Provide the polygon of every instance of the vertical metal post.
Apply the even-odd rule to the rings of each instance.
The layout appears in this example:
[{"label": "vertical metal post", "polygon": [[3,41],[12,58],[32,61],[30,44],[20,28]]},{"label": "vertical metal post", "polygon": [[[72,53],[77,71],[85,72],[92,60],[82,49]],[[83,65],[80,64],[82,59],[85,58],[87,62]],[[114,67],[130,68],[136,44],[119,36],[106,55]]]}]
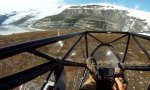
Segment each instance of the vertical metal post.
[{"label": "vertical metal post", "polygon": [[83,76],[81,80],[79,88],[81,88],[82,84],[83,86],[83,80],[84,82],[86,75],[87,77],[87,69],[85,67],[83,74]]},{"label": "vertical metal post", "polygon": [[89,55],[88,50],[88,46],[87,33],[89,32],[86,32],[84,33],[85,37],[85,47],[86,57],[87,59]]},{"label": "vertical metal post", "polygon": [[122,62],[123,63],[124,63],[127,53],[129,45],[130,39],[130,34],[128,34],[127,45],[126,43],[126,48]]},{"label": "vertical metal post", "polygon": [[[88,50],[88,46],[87,33],[89,32],[85,32],[84,34],[85,38],[85,58],[86,60],[89,56]],[[83,74],[83,76],[81,80],[79,88],[81,88],[81,87],[86,76],[87,75],[86,72],[87,69],[85,67]]]}]

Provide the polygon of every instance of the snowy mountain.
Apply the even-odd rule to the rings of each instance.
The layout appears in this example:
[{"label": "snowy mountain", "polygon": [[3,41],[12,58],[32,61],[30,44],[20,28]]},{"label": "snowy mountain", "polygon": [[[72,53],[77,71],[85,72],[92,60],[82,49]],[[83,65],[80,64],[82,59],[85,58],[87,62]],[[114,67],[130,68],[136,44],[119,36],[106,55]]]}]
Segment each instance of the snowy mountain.
[{"label": "snowy mountain", "polygon": [[12,12],[8,14],[1,14],[0,17],[0,25],[2,25],[2,23],[10,17],[16,15],[16,12]]},{"label": "snowy mountain", "polygon": [[56,9],[58,10],[50,11],[46,11],[48,12],[42,11],[44,12],[40,11],[31,9],[26,11],[21,11],[17,12],[17,11],[9,13],[3,14],[0,15],[0,25],[11,25],[9,24],[13,25],[26,26],[27,26],[31,24],[37,20],[38,20],[47,16],[53,15],[57,14],[61,12],[69,6],[60,6]]},{"label": "snowy mountain", "polygon": [[[146,21],[149,25],[150,27],[150,12],[140,11],[142,10],[138,10],[135,8],[136,9],[132,9],[125,7],[117,5],[104,3],[102,3],[98,5],[102,5],[105,6],[104,9],[112,9],[117,10],[115,9],[120,10],[127,10],[129,13],[127,15],[135,17],[141,19],[145,19]],[[107,8],[108,7],[110,8]]]},{"label": "snowy mountain", "polygon": [[101,4],[75,5],[70,7],[66,9],[60,13],[56,15],[46,17],[39,20],[34,23],[32,27],[45,29],[48,28],[78,28],[81,30],[93,30],[112,31],[120,31],[139,32],[149,32],[150,30],[150,13],[148,12],[141,11],[127,8],[125,7],[120,6],[111,4],[101,3]]},{"label": "snowy mountain", "polygon": [[111,31],[109,30],[116,31],[122,31],[141,32],[149,32],[150,26],[150,12],[146,12],[134,9],[132,9],[117,5],[104,3],[96,4],[95,4],[91,3],[93,4],[79,5],[66,5],[57,7],[56,9],[45,12],[46,11],[40,11],[31,9],[26,11],[14,12],[9,13],[0,15],[0,25],[10,25],[25,26],[29,26],[31,27],[44,29],[49,28],[60,28],[64,27],[68,28],[72,28],[89,29],[100,30],[104,30]]},{"label": "snowy mountain", "polygon": [[130,16],[141,19],[145,20],[148,24],[150,27],[150,12],[147,12],[135,9],[131,9],[126,7],[113,4],[103,3],[95,4],[97,3],[91,3],[93,4],[88,4],[82,5],[79,7],[84,7],[84,9],[91,9],[93,8],[88,8],[85,6],[90,6],[94,5],[98,6],[96,5],[101,6],[94,9],[105,10],[125,10],[129,13],[126,15]]}]

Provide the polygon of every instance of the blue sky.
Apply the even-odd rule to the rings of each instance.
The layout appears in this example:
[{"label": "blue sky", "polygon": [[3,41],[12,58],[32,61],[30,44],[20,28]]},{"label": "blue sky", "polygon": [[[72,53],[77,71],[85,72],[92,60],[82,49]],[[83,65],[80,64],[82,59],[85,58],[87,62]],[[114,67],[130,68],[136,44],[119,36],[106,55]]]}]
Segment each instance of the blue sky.
[{"label": "blue sky", "polygon": [[96,3],[108,3],[115,4],[123,6],[134,9],[137,8],[137,9],[150,12],[150,0],[63,0],[66,2],[64,3],[71,4],[76,4],[74,5],[81,4]]}]

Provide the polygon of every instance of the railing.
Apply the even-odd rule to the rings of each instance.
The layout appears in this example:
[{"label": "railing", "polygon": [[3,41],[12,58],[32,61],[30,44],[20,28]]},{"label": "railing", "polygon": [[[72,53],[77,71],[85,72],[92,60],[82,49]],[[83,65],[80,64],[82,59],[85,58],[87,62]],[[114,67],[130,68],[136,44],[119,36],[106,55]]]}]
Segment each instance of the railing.
[{"label": "railing", "polygon": [[[28,52],[37,56],[44,58],[48,60],[49,61],[45,63],[37,66],[20,72],[6,77],[0,78],[0,89],[8,89],[13,88],[20,85],[37,77],[51,70],[54,71],[58,70],[59,68],[59,72],[56,73],[57,78],[56,81],[57,81],[63,69],[63,66],[70,66],[81,67],[85,67],[86,69],[86,64],[82,63],[73,62],[71,61],[67,61],[66,58],[69,54],[83,37],[85,41],[85,58],[87,58],[94,55],[97,50],[101,47],[104,46],[108,46],[113,52],[118,59],[119,62],[122,63],[125,61],[127,56],[126,55],[127,53],[130,40],[130,38],[133,38],[137,44],[143,51],[150,61],[150,55],[148,52],[140,43],[135,37],[137,37],[142,38],[146,40],[150,40],[150,36],[147,36],[139,34],[126,32],[116,32],[98,31],[84,31],[86,32],[81,32],[69,34],[48,38],[41,39],[14,45],[9,46],[0,48],[0,60],[2,60],[9,57],[25,52]],[[59,41],[75,37],[77,36],[80,36],[68,51],[61,59],[52,57],[48,55],[37,50],[36,49]],[[127,37],[126,45],[124,55],[122,61],[116,52],[114,48],[114,47],[110,44],[123,38],[126,37]],[[105,43],[100,40],[96,37],[91,34],[92,33],[103,33],[112,34],[110,33],[119,34],[123,34],[123,36],[122,36],[111,41],[112,42]],[[89,43],[88,40],[87,36],[89,36],[101,43],[93,50],[93,51],[90,55],[88,52],[89,48],[88,43]],[[150,71],[150,66],[138,66],[140,67],[134,66],[127,66],[123,69],[128,70],[135,70]]]}]

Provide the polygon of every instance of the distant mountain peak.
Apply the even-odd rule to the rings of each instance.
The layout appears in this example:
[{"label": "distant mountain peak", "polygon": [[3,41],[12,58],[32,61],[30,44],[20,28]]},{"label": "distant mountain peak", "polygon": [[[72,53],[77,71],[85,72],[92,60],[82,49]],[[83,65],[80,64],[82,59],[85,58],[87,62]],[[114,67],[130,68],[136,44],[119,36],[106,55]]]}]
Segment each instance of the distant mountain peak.
[{"label": "distant mountain peak", "polygon": [[136,8],[134,9],[129,8],[122,6],[114,4],[104,3],[91,3],[89,4],[84,4],[71,6],[70,9],[74,9],[72,8],[77,9],[77,8],[88,9],[92,9],[107,10],[125,10],[129,12],[127,15],[142,19],[146,20],[146,21],[149,25],[150,27],[150,12],[140,11],[142,10],[137,10]]},{"label": "distant mountain peak", "polygon": [[[102,30],[111,31],[109,30],[116,31],[131,31],[138,32],[149,31],[150,27],[148,22],[150,17],[148,17],[149,15],[149,13],[143,11],[131,9],[121,6],[108,4],[102,3],[104,4],[93,4],[79,5],[75,5],[71,6],[60,13],[56,15],[49,16],[39,20],[38,21],[34,23],[33,27],[38,28],[44,28],[42,29],[49,28],[71,28],[79,28],[82,30],[87,29]],[[147,18],[139,16],[142,15],[147,15]],[[136,12],[133,11],[138,11]],[[135,14],[137,13],[138,15]]]},{"label": "distant mountain peak", "polygon": [[23,11],[14,11],[9,13],[1,14],[0,15],[0,26],[1,24],[4,25],[12,24],[19,25],[26,25],[24,26],[31,24],[31,23],[36,21],[37,20],[41,19],[47,16],[58,14],[62,12],[64,10],[70,6],[68,5],[62,5],[64,6],[60,6],[55,10],[45,11],[41,11],[33,9],[31,9]]},{"label": "distant mountain peak", "polygon": [[[98,29],[102,25],[109,24],[109,26],[114,25],[113,27],[115,31],[116,30],[118,26],[119,27],[126,31],[129,29],[136,29],[140,30],[140,29],[148,31],[150,26],[150,13],[134,9],[132,9],[114,4],[102,3],[96,4],[98,3],[92,3],[92,4],[72,5],[65,5],[59,6],[53,10],[41,11],[31,9],[24,11],[15,11],[4,15],[0,15],[0,24],[6,25],[9,24],[20,25],[27,26],[29,25],[38,28],[42,28],[39,26],[43,25],[43,27],[49,28],[57,26],[58,27],[62,27],[67,26],[72,27],[79,26],[83,28],[81,24],[84,22],[89,24],[85,26],[88,26],[89,28],[93,27],[97,27],[94,29]],[[99,26],[98,26],[97,22],[99,22],[103,23]],[[136,26],[138,26],[136,25],[140,25],[136,28],[131,28]],[[89,25],[91,24],[95,23],[94,24],[96,25]],[[147,25],[145,26],[140,26],[142,25]],[[125,22],[121,22],[121,20],[123,21]],[[120,30],[122,29],[117,29]],[[84,20],[85,18],[85,22]]]}]

